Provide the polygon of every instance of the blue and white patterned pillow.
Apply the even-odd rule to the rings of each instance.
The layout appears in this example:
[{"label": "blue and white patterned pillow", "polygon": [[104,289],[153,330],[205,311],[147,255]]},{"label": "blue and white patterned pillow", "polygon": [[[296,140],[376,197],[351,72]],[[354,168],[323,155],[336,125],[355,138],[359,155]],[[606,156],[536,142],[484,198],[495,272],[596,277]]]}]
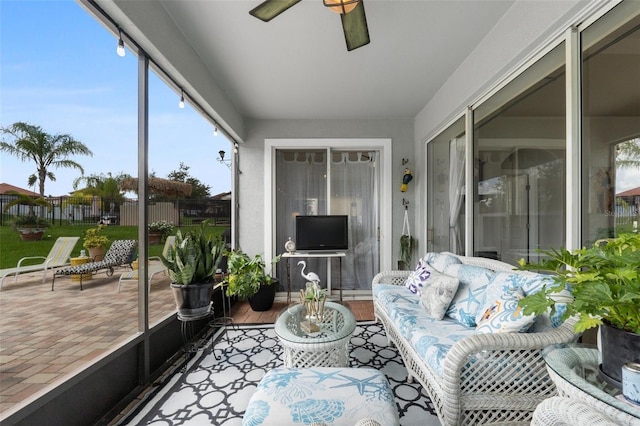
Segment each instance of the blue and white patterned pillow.
[{"label": "blue and white patterned pillow", "polygon": [[[486,301],[490,303],[489,301],[497,299],[502,294],[506,292],[513,292],[517,288],[522,289],[523,296],[527,296],[535,293],[546,287],[554,286],[554,281],[550,276],[529,271],[520,271],[514,272],[500,271],[495,274],[491,282],[488,286],[486,294]],[[566,303],[558,303],[554,312],[550,312],[540,315],[535,319],[536,325],[536,331],[545,331],[559,326],[562,322],[562,316],[566,310]],[[479,323],[484,312],[484,308],[477,313],[476,322]],[[566,294],[561,295],[566,296]]]},{"label": "blue and white patterned pillow", "polygon": [[429,253],[422,259],[426,259],[428,263],[437,271],[442,273],[446,273],[445,270],[451,265],[461,264],[461,261],[456,257],[451,254],[443,253]]},{"label": "blue and white patterned pillow", "polygon": [[522,308],[518,307],[518,302],[524,295],[522,288],[517,287],[515,288],[510,288],[501,294],[496,298],[489,298],[489,291],[487,301],[493,300],[485,305],[484,312],[477,324],[476,333],[502,333],[525,332],[531,327],[535,320],[535,315],[524,315]]},{"label": "blue and white patterned pillow", "polygon": [[495,273],[485,268],[470,265],[458,264],[451,264],[444,270],[447,275],[458,277],[459,283],[458,290],[445,315],[468,327],[474,327],[476,324],[476,317],[485,300],[485,291],[486,287]]}]

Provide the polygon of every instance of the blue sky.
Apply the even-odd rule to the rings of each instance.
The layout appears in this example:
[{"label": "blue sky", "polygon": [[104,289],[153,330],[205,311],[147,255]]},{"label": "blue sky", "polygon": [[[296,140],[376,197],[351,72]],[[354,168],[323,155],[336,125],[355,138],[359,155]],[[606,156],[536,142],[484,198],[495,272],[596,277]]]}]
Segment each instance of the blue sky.
[{"label": "blue sky", "polygon": [[[81,7],[72,0],[19,1],[0,0],[0,126],[7,126],[17,121],[23,121],[40,126],[49,134],[67,133],[86,144],[93,152],[93,157],[80,156],[72,158],[82,165],[86,174],[126,173],[137,177],[137,59],[129,49],[124,59],[116,55],[117,40]],[[190,167],[189,173],[211,188],[211,195],[231,190],[231,174],[228,168],[216,161],[218,150],[225,150],[229,158],[230,143],[221,133],[214,137],[213,126],[187,104],[183,110],[178,108],[179,96],[151,72],[150,84],[149,171],[161,177],[178,168],[181,161]],[[35,163],[21,161],[3,152],[0,156],[0,181],[27,188],[28,177],[35,172]],[[72,191],[73,180],[80,175],[76,169],[51,169],[57,181],[46,180],[44,194],[58,196]]]}]

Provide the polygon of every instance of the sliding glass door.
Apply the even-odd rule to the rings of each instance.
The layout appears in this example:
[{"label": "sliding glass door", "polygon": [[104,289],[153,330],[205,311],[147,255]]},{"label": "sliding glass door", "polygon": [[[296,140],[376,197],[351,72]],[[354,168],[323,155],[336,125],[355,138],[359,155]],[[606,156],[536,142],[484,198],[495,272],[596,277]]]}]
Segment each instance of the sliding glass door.
[{"label": "sliding glass door", "polygon": [[[319,275],[323,287],[330,285],[333,295],[337,294],[340,274],[342,279],[342,288],[349,294],[358,294],[358,290],[370,290],[372,278],[379,269],[379,245],[377,236],[379,227],[379,177],[377,163],[379,153],[374,150],[345,150],[325,148],[315,149],[277,149],[275,153],[275,227],[276,247],[280,251],[289,237],[295,240],[295,216],[300,215],[347,215],[349,219],[349,249],[342,261],[342,270],[339,269],[340,262],[336,259],[329,261],[324,258],[310,258],[291,260],[290,267],[291,286],[294,296],[307,280],[302,277],[302,265],[297,264],[301,259],[307,263],[305,273],[312,271]],[[286,262],[279,262],[277,274],[281,282],[281,291],[287,291]]]}]

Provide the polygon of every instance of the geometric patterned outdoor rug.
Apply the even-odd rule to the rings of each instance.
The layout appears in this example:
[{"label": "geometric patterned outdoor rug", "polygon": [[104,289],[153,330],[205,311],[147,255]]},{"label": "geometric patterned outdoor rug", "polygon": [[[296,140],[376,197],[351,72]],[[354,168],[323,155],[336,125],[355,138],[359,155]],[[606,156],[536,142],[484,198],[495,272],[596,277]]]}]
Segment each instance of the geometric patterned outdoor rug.
[{"label": "geometric patterned outdoor rug", "polygon": [[[240,426],[244,412],[257,385],[267,371],[282,366],[282,350],[272,326],[240,326],[227,329],[227,336],[220,330],[213,336],[214,342],[213,354],[210,343],[200,349],[183,372],[179,371],[170,378],[165,385],[132,413],[123,419],[119,424],[132,425],[151,425],[155,426],[194,425]],[[391,385],[402,426],[437,426],[441,424],[435,414],[431,402],[422,392],[419,383],[406,384],[406,370],[396,349],[387,345],[387,340],[381,325],[370,323],[362,323],[357,326],[351,341],[350,367],[372,367],[384,373]]]}]

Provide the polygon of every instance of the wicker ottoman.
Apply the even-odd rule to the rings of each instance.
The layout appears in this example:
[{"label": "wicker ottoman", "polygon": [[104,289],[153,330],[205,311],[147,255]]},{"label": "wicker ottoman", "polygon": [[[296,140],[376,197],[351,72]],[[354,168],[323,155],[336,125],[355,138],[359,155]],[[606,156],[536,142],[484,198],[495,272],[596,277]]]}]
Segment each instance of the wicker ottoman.
[{"label": "wicker ottoman", "polygon": [[271,425],[276,426],[296,425],[310,425],[355,426],[353,424],[394,426],[399,424],[395,401],[386,377],[377,370],[366,368],[315,367],[302,369],[288,368],[280,368],[269,371],[263,378],[251,398],[243,419],[243,426]]}]

